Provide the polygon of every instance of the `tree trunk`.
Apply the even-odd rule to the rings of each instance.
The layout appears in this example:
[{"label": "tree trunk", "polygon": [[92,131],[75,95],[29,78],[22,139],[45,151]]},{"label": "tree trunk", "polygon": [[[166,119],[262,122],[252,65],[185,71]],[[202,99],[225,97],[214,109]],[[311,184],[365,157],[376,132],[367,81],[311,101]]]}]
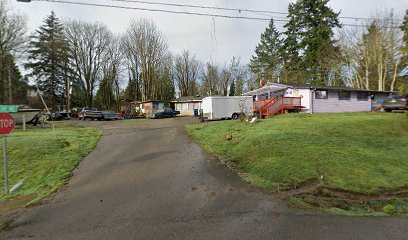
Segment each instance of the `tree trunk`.
[{"label": "tree trunk", "polygon": [[11,60],[8,65],[8,87],[9,99],[9,103],[10,105],[13,104],[12,91],[12,84],[11,69]]},{"label": "tree trunk", "polygon": [[384,64],[384,71],[381,73],[383,73],[382,82],[382,89],[385,90],[386,81],[387,77],[388,69],[388,55],[387,53],[384,61],[385,66]]},{"label": "tree trunk", "polygon": [[365,85],[366,85],[365,88],[367,90],[369,90],[369,74],[368,63],[365,67],[365,79],[366,77],[365,82],[366,80]]},{"label": "tree trunk", "polygon": [[393,79],[392,80],[390,88],[390,91],[394,91],[394,87],[396,79],[398,64],[397,62],[394,67]]},{"label": "tree trunk", "polygon": [[[3,78],[3,56],[1,52],[0,54],[0,86],[4,87],[3,88],[3,101],[5,101],[5,96],[7,96],[7,92],[5,86],[5,82]],[[0,102],[2,99],[2,97],[0,97]]]},{"label": "tree trunk", "polygon": [[378,90],[380,91],[384,90],[382,88],[383,85],[382,80],[382,73],[383,69],[382,64],[382,60],[377,63],[378,64],[377,67],[378,83]]},{"label": "tree trunk", "polygon": [[70,82],[67,72],[68,65],[67,67],[67,62],[65,62],[65,73],[66,89],[66,100],[67,110],[68,112],[71,108],[71,101],[70,97],[71,99],[70,91],[71,85],[70,87]]}]

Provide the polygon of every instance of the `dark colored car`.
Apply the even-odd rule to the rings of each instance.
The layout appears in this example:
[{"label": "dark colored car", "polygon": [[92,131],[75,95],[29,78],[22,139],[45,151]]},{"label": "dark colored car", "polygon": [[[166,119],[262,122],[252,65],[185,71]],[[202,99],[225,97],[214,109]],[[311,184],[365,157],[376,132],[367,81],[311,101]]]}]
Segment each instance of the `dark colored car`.
[{"label": "dark colored car", "polygon": [[399,96],[397,95],[391,95],[385,99],[383,105],[383,109],[388,112],[390,112],[393,110],[408,110],[408,95]]},{"label": "dark colored car", "polygon": [[116,112],[112,111],[102,111],[102,120],[117,120],[118,118],[116,114]]},{"label": "dark colored car", "polygon": [[179,114],[181,113],[179,111],[175,111],[171,108],[165,108],[167,109],[156,111],[158,112],[154,113],[154,116],[152,117],[156,118],[173,117],[174,117]]}]

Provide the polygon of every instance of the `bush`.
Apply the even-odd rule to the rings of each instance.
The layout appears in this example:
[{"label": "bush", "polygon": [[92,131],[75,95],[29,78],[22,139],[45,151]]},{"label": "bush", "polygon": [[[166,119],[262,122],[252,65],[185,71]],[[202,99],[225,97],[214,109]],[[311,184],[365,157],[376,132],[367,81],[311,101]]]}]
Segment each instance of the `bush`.
[{"label": "bush", "polygon": [[382,208],[382,210],[383,212],[390,215],[394,214],[396,211],[396,210],[395,206],[391,205],[392,204],[388,204],[386,205]]}]

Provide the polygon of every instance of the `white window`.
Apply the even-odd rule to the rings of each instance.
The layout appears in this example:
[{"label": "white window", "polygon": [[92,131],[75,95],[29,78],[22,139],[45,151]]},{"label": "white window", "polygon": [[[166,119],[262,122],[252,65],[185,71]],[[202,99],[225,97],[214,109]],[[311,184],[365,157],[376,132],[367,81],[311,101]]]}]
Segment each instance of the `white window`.
[{"label": "white window", "polygon": [[175,107],[177,111],[178,109],[178,111],[182,110],[181,107],[182,109],[182,104],[180,103],[176,103]]}]

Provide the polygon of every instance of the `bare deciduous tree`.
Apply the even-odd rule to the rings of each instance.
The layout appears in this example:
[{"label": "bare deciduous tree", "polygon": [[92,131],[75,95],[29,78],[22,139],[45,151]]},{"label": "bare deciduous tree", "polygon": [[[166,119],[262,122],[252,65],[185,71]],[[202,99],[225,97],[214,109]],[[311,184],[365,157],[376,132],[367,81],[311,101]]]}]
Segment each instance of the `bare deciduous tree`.
[{"label": "bare deciduous tree", "polygon": [[135,66],[138,69],[129,69],[133,77],[133,78],[140,79],[141,99],[144,100],[158,99],[162,97],[157,93],[160,91],[162,82],[159,81],[160,65],[163,60],[168,56],[167,44],[162,34],[151,20],[140,19],[142,20],[132,21],[128,29],[124,38],[124,42],[126,47],[126,55],[128,60],[130,60],[127,65],[131,67]]},{"label": "bare deciduous tree", "polygon": [[66,22],[65,30],[69,46],[69,50],[74,62],[75,73],[77,78],[79,81],[85,95],[85,101],[83,104],[93,107],[94,93],[98,83],[102,77],[102,68],[105,54],[112,40],[112,33],[108,30],[106,26],[100,23],[94,23],[92,24],[80,21],[74,21]]},{"label": "bare deciduous tree", "polygon": [[401,44],[401,32],[395,25],[397,21],[395,16],[392,12],[380,12],[369,21],[367,29],[353,28],[343,31],[340,35],[341,46],[344,59],[343,60],[349,75],[348,83],[353,87],[376,90],[389,90],[393,91],[395,86],[399,67],[401,59],[401,54],[400,50]]},{"label": "bare deciduous tree", "polygon": [[[11,13],[6,4],[5,0],[0,0],[0,87],[1,95],[4,96],[0,100],[4,102],[7,100],[11,105],[12,101],[12,85],[11,72],[13,67],[10,63],[6,58],[11,55],[13,55],[22,50],[23,45],[26,41],[25,32],[26,34],[26,19],[22,15],[16,14]],[[4,71],[6,74],[2,75]],[[4,69],[5,66],[8,69]],[[8,63],[6,65],[3,63]],[[3,76],[7,76],[6,78]]]},{"label": "bare deciduous tree", "polygon": [[195,96],[198,92],[198,78],[201,64],[197,59],[196,61],[195,55],[192,55],[189,50],[184,50],[181,55],[176,56],[174,62],[175,77],[177,82],[178,87],[182,96]]},{"label": "bare deciduous tree", "polygon": [[203,70],[201,89],[201,94],[204,95],[210,95],[208,96],[214,95],[218,95],[221,93],[220,84],[220,80],[219,67],[215,64],[211,62],[207,62],[205,68],[204,72]]},{"label": "bare deciduous tree", "polygon": [[102,66],[102,76],[96,96],[99,105],[104,109],[115,109],[116,111],[120,111],[121,85],[120,77],[122,68],[122,52],[120,48],[120,37],[113,37],[112,41],[111,41],[104,56],[104,60]]}]

